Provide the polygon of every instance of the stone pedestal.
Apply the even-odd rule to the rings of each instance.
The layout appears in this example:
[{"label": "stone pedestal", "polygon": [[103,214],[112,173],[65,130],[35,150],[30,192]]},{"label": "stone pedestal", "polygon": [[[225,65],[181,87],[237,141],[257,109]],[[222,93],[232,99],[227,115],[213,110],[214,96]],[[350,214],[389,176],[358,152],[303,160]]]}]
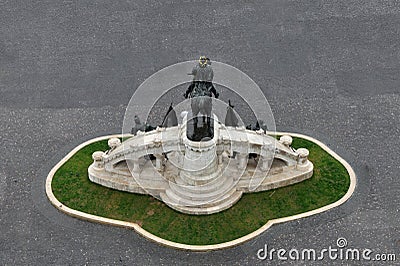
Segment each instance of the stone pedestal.
[{"label": "stone pedestal", "polygon": [[303,168],[308,167],[308,165],[310,162],[308,160],[309,151],[307,149],[303,148],[300,148],[296,151],[298,154],[297,168]]},{"label": "stone pedestal", "polygon": [[94,169],[99,170],[103,169],[104,167],[104,163],[103,158],[104,152],[100,151],[97,151],[92,154],[92,158],[94,162],[93,167],[94,165]]},{"label": "stone pedestal", "polygon": [[241,197],[242,192],[238,192],[235,187],[233,177],[222,175],[222,154],[217,155],[217,148],[216,141],[218,138],[218,130],[219,126],[216,117],[214,117],[214,138],[200,141],[193,141],[184,136],[183,141],[185,148],[183,162],[183,166],[178,177],[174,181],[170,181],[169,187],[165,193],[161,194],[161,198],[171,207],[182,212],[193,214],[204,214],[218,212],[231,206]]},{"label": "stone pedestal", "polygon": [[[137,193],[153,195],[177,211],[192,214],[207,214],[219,212],[228,208],[238,201],[243,193],[268,190],[297,183],[311,177],[313,172],[313,164],[308,160],[309,150],[300,148],[296,150],[291,147],[292,139],[289,135],[282,136],[279,141],[260,130],[255,132],[241,127],[227,127],[220,124],[215,114],[212,120],[212,135],[208,135],[208,130],[200,129],[201,117],[196,131],[187,130],[188,125],[187,121],[188,113],[184,112],[182,124],[168,128],[160,128],[147,132],[138,131],[136,135],[126,140],[123,146],[119,138],[111,137],[108,142],[110,149],[105,152],[93,152],[93,163],[88,169],[89,179],[93,182],[115,189]],[[150,155],[155,156],[155,161],[148,160]],[[254,159],[248,160],[250,154]],[[188,138],[190,132],[193,138]]]},{"label": "stone pedestal", "polygon": [[189,185],[202,185],[210,181],[213,179],[218,167],[218,161],[216,151],[216,146],[213,140],[206,141],[194,142],[188,140],[185,144],[185,153],[184,157],[183,168],[180,174],[181,178]]}]

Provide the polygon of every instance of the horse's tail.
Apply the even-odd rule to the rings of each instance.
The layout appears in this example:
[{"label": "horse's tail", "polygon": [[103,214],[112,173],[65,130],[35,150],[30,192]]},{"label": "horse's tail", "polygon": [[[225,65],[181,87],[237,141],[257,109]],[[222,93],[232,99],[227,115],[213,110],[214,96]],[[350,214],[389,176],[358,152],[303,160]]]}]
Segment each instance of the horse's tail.
[{"label": "horse's tail", "polygon": [[197,97],[199,100],[198,104],[199,106],[200,107],[201,107],[205,106],[206,102],[205,96],[201,96]]},{"label": "horse's tail", "polygon": [[200,112],[204,114],[210,115],[211,111],[212,103],[212,98],[207,96],[196,96],[198,97],[191,98],[191,104],[192,110],[194,115],[197,115],[199,111]]}]

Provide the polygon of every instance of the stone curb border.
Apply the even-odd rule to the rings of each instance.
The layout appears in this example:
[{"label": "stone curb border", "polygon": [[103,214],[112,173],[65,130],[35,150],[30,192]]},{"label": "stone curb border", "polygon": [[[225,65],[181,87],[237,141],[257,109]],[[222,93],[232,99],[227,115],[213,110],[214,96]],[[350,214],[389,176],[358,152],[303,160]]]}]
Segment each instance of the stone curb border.
[{"label": "stone curb border", "polygon": [[311,137],[297,133],[277,132],[267,132],[268,134],[279,135],[287,134],[293,137],[297,137],[305,139],[315,143],[331,155],[343,165],[344,165],[350,176],[350,185],[346,194],[340,199],[333,203],[311,211],[287,217],[270,220],[260,228],[249,234],[231,241],[218,244],[208,245],[191,245],[178,243],[163,239],[146,231],[136,223],[128,222],[96,216],[72,209],[59,202],[52,192],[51,185],[53,177],[57,170],[78,151],[82,148],[92,143],[114,137],[122,137],[122,135],[118,134],[99,137],[92,139],[81,144],[76,147],[71,151],[58,163],[52,168],[47,177],[45,187],[47,196],[52,204],[59,210],[71,216],[92,222],[116,226],[133,229],[138,233],[146,238],[159,244],[177,249],[195,251],[209,251],[227,248],[235,246],[245,242],[261,234],[273,225],[306,217],[327,211],[340,205],[347,201],[350,198],[354,191],[356,186],[356,176],[354,171],[350,165],[342,158],[323,143]]}]

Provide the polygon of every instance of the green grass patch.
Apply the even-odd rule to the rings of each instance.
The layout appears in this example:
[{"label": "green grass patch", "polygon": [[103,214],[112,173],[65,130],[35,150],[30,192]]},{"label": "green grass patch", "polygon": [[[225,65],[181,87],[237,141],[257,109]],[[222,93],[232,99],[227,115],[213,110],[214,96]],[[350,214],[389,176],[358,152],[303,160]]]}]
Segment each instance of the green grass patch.
[{"label": "green grass patch", "polygon": [[306,147],[310,152],[309,158],[314,164],[314,173],[312,178],[297,184],[273,190],[263,192],[244,194],[238,203],[229,209],[219,213],[199,216],[183,214],[171,209],[162,202],[150,196],[123,192],[107,188],[93,183],[88,179],[87,168],[92,162],[91,154],[95,151],[108,149],[107,140],[97,142],[84,147],[58,169],[54,176],[52,183],[53,192],[57,199],[65,205],[76,210],[104,217],[137,223],[149,232],[162,238],[179,243],[198,245],[215,244],[233,240],[253,232],[272,219],[294,215],[325,206],[338,200],[345,195],[349,187],[350,181],[349,175],[344,166],[313,142],[298,138],[293,138],[293,148]]}]

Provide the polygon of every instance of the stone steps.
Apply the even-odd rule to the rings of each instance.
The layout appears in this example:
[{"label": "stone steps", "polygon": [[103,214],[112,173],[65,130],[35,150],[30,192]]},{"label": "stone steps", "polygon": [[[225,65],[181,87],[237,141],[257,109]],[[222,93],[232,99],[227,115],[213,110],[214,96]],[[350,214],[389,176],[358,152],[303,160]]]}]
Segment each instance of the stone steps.
[{"label": "stone steps", "polygon": [[172,200],[167,194],[163,193],[160,194],[161,198],[167,205],[176,210],[184,213],[201,215],[202,214],[209,214],[216,213],[229,208],[234,204],[241,198],[242,192],[233,189],[228,193],[221,199],[216,202],[209,204],[186,206],[183,204],[178,204]]},{"label": "stone steps", "polygon": [[223,183],[227,182],[227,177],[222,175],[217,178],[205,184],[201,185],[197,185],[195,186],[186,184],[178,175],[175,179],[175,182],[171,181],[170,180],[169,185],[173,188],[178,187],[190,192],[197,193],[195,192],[204,193],[212,192],[218,190],[222,185],[223,187]]},{"label": "stone steps", "polygon": [[220,167],[216,167],[215,170],[214,170],[207,174],[201,173],[194,171],[193,172],[187,171],[181,171],[180,173],[180,177],[187,183],[198,183],[196,184],[203,183],[207,183],[212,181],[220,176],[222,172],[222,168]]},{"label": "stone steps", "polygon": [[207,200],[207,201],[215,199],[220,197],[224,194],[230,191],[234,186],[233,180],[231,179],[226,179],[226,181],[224,182],[218,187],[209,192],[202,191],[200,190],[196,190],[196,186],[181,186],[174,184],[170,185],[170,191],[177,195],[179,197],[190,200],[199,202]]},{"label": "stone steps", "polygon": [[165,195],[167,195],[170,200],[169,203],[175,205],[185,206],[188,207],[192,206],[195,207],[210,207],[219,205],[229,199],[236,191],[237,190],[233,188],[218,197],[212,199],[208,199],[204,198],[202,201],[198,201],[186,198],[183,198],[169,190],[165,190]]}]

